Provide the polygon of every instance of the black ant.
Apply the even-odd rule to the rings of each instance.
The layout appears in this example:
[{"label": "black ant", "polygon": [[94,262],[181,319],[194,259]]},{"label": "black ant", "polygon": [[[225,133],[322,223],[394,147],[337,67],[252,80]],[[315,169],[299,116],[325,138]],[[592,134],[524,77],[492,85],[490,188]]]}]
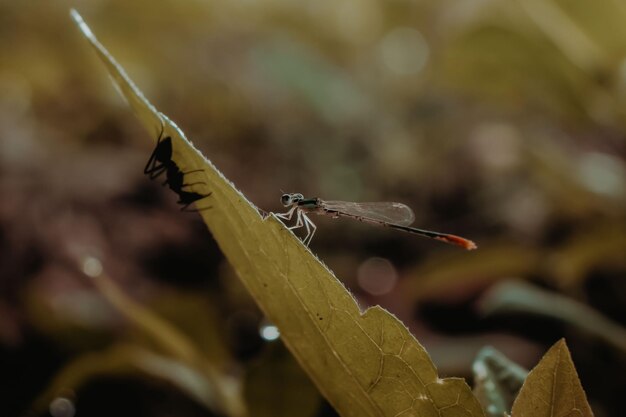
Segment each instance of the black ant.
[{"label": "black ant", "polygon": [[203,171],[201,170],[196,170],[183,173],[172,159],[172,138],[168,136],[162,139],[164,127],[162,127],[156,147],[150,157],[144,169],[144,174],[148,175],[150,179],[155,179],[165,172],[166,178],[162,185],[168,185],[170,189],[177,193],[179,196],[178,204],[182,205],[181,211],[201,211],[212,207],[211,206],[195,210],[187,210],[189,205],[211,195],[212,192],[205,194],[189,191],[184,191],[182,188],[199,184],[206,184],[203,182],[197,182],[189,184],[184,184],[184,176],[189,173]]}]

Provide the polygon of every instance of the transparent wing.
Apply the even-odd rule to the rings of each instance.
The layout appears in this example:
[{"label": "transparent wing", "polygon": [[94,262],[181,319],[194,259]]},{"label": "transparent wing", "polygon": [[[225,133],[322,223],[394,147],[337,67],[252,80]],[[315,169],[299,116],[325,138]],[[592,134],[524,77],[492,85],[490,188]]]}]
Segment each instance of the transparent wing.
[{"label": "transparent wing", "polygon": [[339,201],[322,201],[321,206],[326,210],[333,212],[339,212],[345,215],[357,217],[361,217],[375,221],[389,223],[404,226],[409,226],[415,219],[413,211],[407,206],[403,204],[395,202],[366,202],[362,203]]}]

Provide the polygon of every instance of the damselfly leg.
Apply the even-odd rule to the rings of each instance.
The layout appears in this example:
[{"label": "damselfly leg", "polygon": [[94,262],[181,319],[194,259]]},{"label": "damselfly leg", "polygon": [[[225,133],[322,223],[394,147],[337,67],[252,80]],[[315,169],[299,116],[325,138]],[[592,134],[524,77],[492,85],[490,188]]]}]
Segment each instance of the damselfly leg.
[{"label": "damselfly leg", "polygon": [[274,215],[289,222],[296,213],[296,221],[294,225],[286,227],[290,230],[293,230],[304,227],[306,231],[305,235],[302,239],[303,243],[308,246],[309,242],[310,243],[317,228],[310,218],[306,215],[304,211],[298,208],[298,206],[294,206],[288,211],[284,213],[279,213]]},{"label": "damselfly leg", "polygon": [[304,225],[306,229],[307,233],[307,234],[303,240],[304,244],[308,246],[312,240],[317,228],[316,226],[304,212],[300,212],[302,213],[301,215],[304,221]]},{"label": "damselfly leg", "polygon": [[285,220],[290,221],[293,216],[293,213],[296,211],[297,207],[292,207],[290,210],[284,213],[274,213],[275,216]]}]

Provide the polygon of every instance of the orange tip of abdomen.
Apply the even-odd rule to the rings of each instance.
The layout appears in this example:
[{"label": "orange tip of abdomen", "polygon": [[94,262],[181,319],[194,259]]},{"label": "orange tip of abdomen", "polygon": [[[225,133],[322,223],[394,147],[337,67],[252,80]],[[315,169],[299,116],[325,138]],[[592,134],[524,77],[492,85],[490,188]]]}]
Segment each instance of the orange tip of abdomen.
[{"label": "orange tip of abdomen", "polygon": [[472,250],[477,249],[477,245],[473,241],[454,235],[444,235],[446,236],[437,237],[437,239],[445,242],[451,244],[462,247],[467,250]]}]

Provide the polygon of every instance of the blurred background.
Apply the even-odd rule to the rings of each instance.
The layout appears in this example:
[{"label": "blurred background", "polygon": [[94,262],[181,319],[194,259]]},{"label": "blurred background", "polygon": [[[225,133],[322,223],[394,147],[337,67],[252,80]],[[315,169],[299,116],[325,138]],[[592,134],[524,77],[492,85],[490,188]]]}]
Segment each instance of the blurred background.
[{"label": "blurred background", "polygon": [[[359,0],[299,2],[286,0],[146,1],[0,1],[0,374],[2,415],[209,416],[216,414],[200,388],[209,378],[187,362],[165,351],[140,317],[147,315],[176,331],[175,342],[195,349],[240,391],[251,416],[335,416],[279,340],[277,332],[250,300],[197,213],[179,213],[175,195],[141,173],[155,143],[113,88],[105,70],[68,16],[69,7],[76,7],[99,38],[158,109],[175,121],[199,149],[259,208],[279,212],[282,190],[332,200],[403,202],[415,209],[417,227],[457,234],[476,241],[480,249],[470,252],[406,234],[347,220],[313,218],[319,228],[310,247],[351,290],[363,308],[379,303],[401,319],[430,353],[442,376],[462,376],[472,383],[472,362],[482,346],[491,345],[524,368],[532,368],[553,343],[565,336],[592,408],[598,417],[620,415],[626,379],[626,8],[624,1],[542,0]],[[95,285],[80,269],[86,256],[107,273],[105,285]]]}]

